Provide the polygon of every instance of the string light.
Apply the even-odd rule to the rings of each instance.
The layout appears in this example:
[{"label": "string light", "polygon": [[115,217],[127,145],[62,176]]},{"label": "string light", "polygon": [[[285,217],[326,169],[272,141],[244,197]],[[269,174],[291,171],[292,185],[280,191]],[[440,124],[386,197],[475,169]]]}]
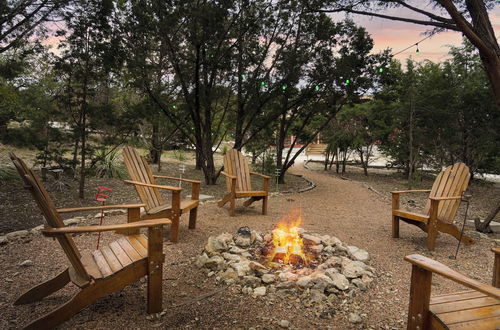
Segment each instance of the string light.
[{"label": "string light", "polygon": [[172,105],[172,108],[175,109],[177,108],[176,105]]},{"label": "string light", "polygon": [[246,78],[246,74],[241,74],[241,78],[244,79]]},{"label": "string light", "polygon": [[321,87],[318,85],[316,85],[315,88],[316,91],[319,91]]},{"label": "string light", "polygon": [[416,56],[420,56],[420,51],[419,50],[418,43],[416,43]]},{"label": "string light", "polygon": [[287,89],[287,85],[284,85],[280,88],[284,91]]},{"label": "string light", "polygon": [[266,82],[265,81],[261,81],[260,84],[260,86],[266,86]]},{"label": "string light", "polygon": [[438,32],[439,31],[434,31],[426,37],[413,44],[398,52],[393,54],[392,56],[395,56],[415,46],[417,47],[417,56],[421,54],[420,53],[418,46],[420,42],[421,43],[426,40],[428,39]]},{"label": "string light", "polygon": [[382,67],[381,66],[378,70],[379,73],[383,73],[384,72],[384,68]]},{"label": "string light", "polygon": [[350,84],[351,80],[350,82],[350,79],[346,79],[345,82],[346,84]]}]

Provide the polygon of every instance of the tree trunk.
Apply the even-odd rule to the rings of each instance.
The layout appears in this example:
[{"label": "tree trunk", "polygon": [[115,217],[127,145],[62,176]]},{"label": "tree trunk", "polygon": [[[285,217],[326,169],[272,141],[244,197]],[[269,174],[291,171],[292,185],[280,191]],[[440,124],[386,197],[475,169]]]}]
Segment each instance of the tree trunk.
[{"label": "tree trunk", "polygon": [[284,147],[286,136],[286,131],[285,127],[286,123],[286,114],[283,114],[280,121],[279,126],[279,130],[277,139],[276,160],[276,168],[281,170],[280,175],[278,179],[278,183],[280,184],[284,184],[285,183],[283,170],[283,155]]},{"label": "tree trunk", "polygon": [[80,170],[79,189],[79,198],[84,199],[85,181],[85,177],[86,173],[85,169],[86,159],[86,86],[85,88],[82,105],[81,116],[81,166]]},{"label": "tree trunk", "polygon": [[362,148],[362,146],[359,150],[358,148],[358,153],[359,153],[362,166],[364,173],[365,176],[368,176],[368,153],[366,156],[366,160],[365,162],[364,156],[364,152]]},{"label": "tree trunk", "polygon": [[489,214],[483,222],[480,221],[479,218],[474,219],[475,227],[477,231],[485,233],[493,233],[492,228],[491,230],[490,224],[491,222],[500,211],[500,203],[494,208],[493,208]]},{"label": "tree trunk", "polygon": [[409,189],[411,189],[411,182],[413,178],[413,125],[415,105],[414,90],[412,85],[410,88],[410,99],[409,120],[409,154],[408,165],[409,163],[408,172],[408,181],[410,186]]},{"label": "tree trunk", "polygon": [[160,146],[159,145],[159,118],[156,119],[158,120],[153,120],[152,126],[152,130],[151,143],[149,153],[149,157],[152,164],[158,164],[160,156],[159,153]]}]

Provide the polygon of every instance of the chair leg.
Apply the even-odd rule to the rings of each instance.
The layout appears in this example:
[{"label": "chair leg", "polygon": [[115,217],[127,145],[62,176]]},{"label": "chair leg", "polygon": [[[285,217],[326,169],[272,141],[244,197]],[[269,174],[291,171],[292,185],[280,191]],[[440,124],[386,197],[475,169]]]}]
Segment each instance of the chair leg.
[{"label": "chair leg", "polygon": [[147,262],[145,259],[144,262],[137,262],[131,265],[117,273],[105,279],[100,280],[81,290],[68,301],[51,312],[29,324],[25,329],[51,329],[69,319],[75,314],[98,299],[111,293],[122,289],[129,284],[137,282],[143,276],[147,274]]},{"label": "chair leg", "polygon": [[268,196],[264,196],[266,197],[263,197],[262,202],[262,215],[266,215],[267,213],[268,200]]},{"label": "chair leg", "polygon": [[421,268],[413,264],[412,268],[410,290],[410,299],[408,315],[407,328],[412,330],[421,329],[429,329],[429,307],[431,288],[432,276],[432,272]]},{"label": "chair leg", "polygon": [[14,305],[18,305],[30,303],[40,300],[64,287],[68,283],[70,282],[69,270],[67,269],[62,272],[53,278],[32,288],[20,296],[14,303]]},{"label": "chair leg", "polygon": [[469,236],[465,235],[465,234],[460,237],[461,235],[460,231],[458,229],[455,225],[443,222],[438,220],[437,227],[437,228],[439,232],[443,232],[451,235],[457,239],[457,240],[461,240],[461,242],[467,245],[475,244],[474,243],[474,241]]},{"label": "chair leg", "polygon": [[437,215],[438,209],[438,205],[439,201],[437,200],[431,199],[431,205],[430,210],[429,221],[427,227],[428,231],[427,244],[427,248],[431,251],[433,251],[435,247],[435,243],[438,232],[438,227],[437,229],[438,223]]},{"label": "chair leg", "polygon": [[399,217],[394,215],[392,217],[392,237],[395,238],[399,238],[399,225],[400,225],[399,221]]},{"label": "chair leg", "polygon": [[190,210],[189,219],[189,224],[188,228],[190,229],[194,229],[196,228],[196,224],[197,214],[198,207],[195,208]]},{"label": "chair leg", "polygon": [[163,229],[160,225],[156,227],[150,227],[148,230],[148,271],[147,302],[147,309],[148,313],[157,313],[162,311],[162,301],[163,297],[162,292],[162,276],[164,255],[163,254],[163,244],[162,235]]},{"label": "chair leg", "polygon": [[93,285],[82,290],[75,295],[68,301],[51,312],[29,324],[25,329],[51,329],[69,319],[75,314],[99,298],[108,294],[115,290],[105,290],[105,287],[98,286],[96,290],[96,285]]},{"label": "chair leg", "polygon": [[223,199],[218,202],[218,206],[221,207],[223,207],[226,203],[230,201],[231,195],[232,194],[226,194],[223,198]]},{"label": "chair leg", "polygon": [[261,199],[263,198],[261,197],[257,197],[253,196],[255,197],[251,197],[244,202],[243,205],[246,207],[250,206],[250,205],[256,201],[260,200]]},{"label": "chair leg", "polygon": [[179,216],[171,218],[172,222],[172,223],[170,227],[170,241],[174,243],[178,242],[179,230],[180,225],[179,222]]}]

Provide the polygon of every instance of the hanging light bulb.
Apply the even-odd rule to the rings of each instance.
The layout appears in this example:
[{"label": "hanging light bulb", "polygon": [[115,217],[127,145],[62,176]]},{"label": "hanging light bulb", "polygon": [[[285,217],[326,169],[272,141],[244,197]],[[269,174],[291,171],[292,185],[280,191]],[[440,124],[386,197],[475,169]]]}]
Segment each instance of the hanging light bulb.
[{"label": "hanging light bulb", "polygon": [[321,87],[318,85],[316,85],[315,88],[316,91],[319,91]]},{"label": "hanging light bulb", "polygon": [[419,50],[418,43],[415,44],[417,48],[416,49],[416,56],[420,56],[420,51]]},{"label": "hanging light bulb", "polygon": [[383,73],[384,72],[384,68],[382,67],[380,67],[378,71],[379,73]]}]

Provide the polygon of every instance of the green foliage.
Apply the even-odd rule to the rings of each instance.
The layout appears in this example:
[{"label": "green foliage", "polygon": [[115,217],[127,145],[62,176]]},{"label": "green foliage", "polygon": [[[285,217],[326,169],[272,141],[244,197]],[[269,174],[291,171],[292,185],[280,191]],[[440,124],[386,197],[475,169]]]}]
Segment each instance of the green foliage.
[{"label": "green foliage", "polygon": [[19,179],[19,177],[15,169],[11,166],[4,164],[0,164],[0,184],[8,184]]},{"label": "green foliage", "polygon": [[96,159],[93,171],[96,177],[103,178],[123,178],[126,172],[125,168],[124,168],[117,149],[109,151],[104,148],[100,148],[95,156],[95,160]]},{"label": "green foliage", "polygon": [[[410,169],[409,148],[410,129],[413,129],[413,152],[415,169],[424,166],[438,167],[458,161],[464,162],[474,171],[486,171],[500,173],[500,168],[495,160],[499,157],[500,143],[500,115],[490,88],[486,83],[487,79],[478,55],[470,44],[465,43],[462,47],[452,48],[450,52],[452,58],[441,64],[429,62],[418,63],[408,60],[405,72],[398,63],[393,62],[384,74],[383,86],[371,104],[377,114],[375,136],[381,142],[380,149],[390,156],[395,164]],[[414,113],[410,116],[411,102],[414,102]]]}]

